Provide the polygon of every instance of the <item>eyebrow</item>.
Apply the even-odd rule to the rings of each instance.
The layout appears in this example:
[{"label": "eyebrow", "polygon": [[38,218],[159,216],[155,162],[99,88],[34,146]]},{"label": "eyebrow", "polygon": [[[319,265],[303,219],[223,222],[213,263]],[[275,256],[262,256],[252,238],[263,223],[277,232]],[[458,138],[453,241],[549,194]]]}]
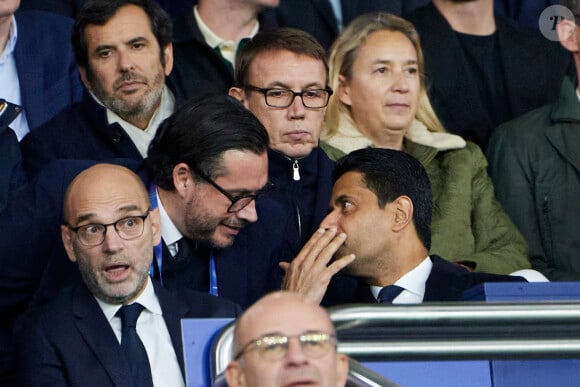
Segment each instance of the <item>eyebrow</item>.
[{"label": "eyebrow", "polygon": [[[125,45],[131,45],[138,42],[147,42],[149,41],[146,37],[140,36],[133,38],[123,43]],[[113,44],[101,44],[103,45],[99,45],[95,48],[94,52],[97,53],[100,51],[108,49],[113,49],[117,46]]]},{"label": "eyebrow", "polygon": [[[282,82],[276,81],[271,83],[265,88],[270,88],[279,87],[291,90],[293,89],[288,85]],[[300,89],[303,90],[314,87],[323,89],[325,86],[322,84],[318,82],[311,82]]]},{"label": "eyebrow", "polygon": [[[140,206],[136,205],[126,205],[128,206],[123,206],[119,208],[116,212],[121,214],[125,214],[132,211],[141,210]],[[85,221],[89,221],[95,217],[98,216],[96,213],[87,213],[77,216],[76,221],[77,224],[82,222]]]},{"label": "eyebrow", "polygon": [[[385,64],[392,65],[394,61],[390,59],[378,59],[372,63],[372,65],[381,64]],[[403,63],[406,65],[417,65],[419,61],[415,60],[407,60]]]}]

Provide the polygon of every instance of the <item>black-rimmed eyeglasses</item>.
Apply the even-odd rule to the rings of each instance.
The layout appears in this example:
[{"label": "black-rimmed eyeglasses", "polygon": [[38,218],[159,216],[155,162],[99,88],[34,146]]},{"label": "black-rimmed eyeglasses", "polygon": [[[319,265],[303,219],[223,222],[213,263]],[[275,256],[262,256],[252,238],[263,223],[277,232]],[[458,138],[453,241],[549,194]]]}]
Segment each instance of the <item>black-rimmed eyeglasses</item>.
[{"label": "black-rimmed eyeglasses", "polygon": [[290,340],[294,338],[298,340],[302,350],[307,357],[314,358],[319,358],[326,354],[332,348],[336,348],[336,342],[335,335],[329,333],[317,331],[306,331],[299,335],[291,336],[287,336],[279,334],[270,334],[262,336],[249,342],[235,355],[234,359],[237,360],[246,353],[252,350],[256,350],[263,359],[270,361],[278,360],[284,357],[287,353]]},{"label": "black-rimmed eyeglasses", "polygon": [[79,242],[88,247],[98,246],[104,242],[107,230],[109,226],[113,226],[119,237],[125,240],[131,240],[140,237],[143,233],[145,220],[148,216],[150,212],[149,208],[144,215],[137,215],[125,217],[108,224],[92,223],[76,227],[73,227],[67,224],[66,225],[69,229],[77,234]]},{"label": "black-rimmed eyeglasses", "polygon": [[227,191],[219,185],[205,173],[198,168],[193,168],[194,172],[205,181],[211,185],[230,200],[231,204],[226,211],[229,213],[233,213],[237,212],[241,210],[247,206],[253,201],[263,194],[270,191],[274,189],[274,184],[270,182],[267,183],[265,187],[258,191],[254,193],[246,193],[234,196]]},{"label": "black-rimmed eyeglasses", "polygon": [[261,88],[251,85],[245,85],[245,89],[262,93],[264,96],[266,105],[277,108],[286,108],[292,105],[294,99],[298,96],[300,97],[303,104],[306,108],[319,109],[327,106],[329,99],[333,92],[331,88],[317,89],[308,89],[298,92],[289,89],[277,88]]}]

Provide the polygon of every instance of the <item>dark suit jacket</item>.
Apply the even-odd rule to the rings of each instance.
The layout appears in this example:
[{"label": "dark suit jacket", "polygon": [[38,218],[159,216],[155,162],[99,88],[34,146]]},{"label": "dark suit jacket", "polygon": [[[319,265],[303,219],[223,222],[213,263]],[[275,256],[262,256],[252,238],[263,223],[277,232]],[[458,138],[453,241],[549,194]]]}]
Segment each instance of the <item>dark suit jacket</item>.
[{"label": "dark suit jacket", "polygon": [[35,11],[22,11],[15,14],[18,28],[18,36],[14,54],[20,86],[22,103],[30,129],[34,130],[46,122],[66,106],[82,98],[82,87],[73,55],[70,39],[73,21],[65,17],[45,12]]},{"label": "dark suit jacket", "polygon": [[[113,331],[93,296],[83,284],[60,295],[49,303],[27,313],[17,326],[15,336],[17,343],[18,373],[20,386],[73,386],[94,387],[112,386],[123,387],[132,386],[129,365],[124,356]],[[154,286],[181,370],[184,376],[184,365],[181,332],[181,318],[236,317],[240,312],[239,307],[227,300],[202,293],[185,291],[174,293],[165,289],[154,281]]]},{"label": "dark suit jacket", "polygon": [[[419,9],[407,16],[419,32],[425,60],[425,69],[431,101],[437,114],[448,131],[460,135],[485,149],[489,136],[496,125],[492,121],[484,108],[484,104],[477,87],[477,74],[469,72],[468,59],[455,32],[432,3],[427,6]],[[512,118],[557,99],[561,80],[569,68],[570,56],[558,43],[549,41],[538,33],[517,27],[514,23],[496,15],[497,31],[507,99]]]},{"label": "dark suit jacket", "polygon": [[[327,0],[281,0],[279,6],[276,10],[277,23],[282,27],[291,27],[300,29],[312,34],[327,51],[338,35],[338,27],[336,19],[329,1]],[[400,16],[420,5],[426,4],[429,0],[342,0],[342,8],[343,24],[345,28],[353,19],[362,14],[373,11],[382,11],[391,13]]]},{"label": "dark suit jacket", "polygon": [[[234,86],[233,74],[226,62],[214,49],[207,44],[196,22],[192,9],[191,8],[174,18],[174,36],[173,40],[174,60],[174,67],[170,77],[177,90],[186,98],[197,97],[201,93],[209,91],[226,95],[230,87]],[[267,10],[259,16],[260,30],[268,30],[276,27],[272,10]]]},{"label": "dark suit jacket", "polygon": [[[463,301],[463,292],[481,283],[488,282],[519,282],[526,281],[521,277],[474,272],[471,272],[464,268],[435,255],[430,255],[433,265],[430,275],[426,282],[425,292],[423,302]],[[370,290],[370,286],[360,281],[353,282],[352,276],[349,283],[343,280],[342,286],[335,286],[328,289],[332,294],[326,294],[325,301],[327,306],[337,305],[349,303],[356,303],[377,302]]]},{"label": "dark suit jacket", "polygon": [[9,197],[15,193],[19,187],[23,186],[26,182],[26,176],[22,167],[22,160],[20,148],[16,134],[10,129],[9,125],[19,113],[19,108],[15,105],[7,103],[1,98],[0,103],[4,103],[4,109],[0,116],[0,212],[1,213],[9,203]]},{"label": "dark suit jacket", "polygon": [[21,142],[22,155],[24,168],[30,176],[35,176],[40,169],[48,165],[53,159],[71,159],[104,160],[112,158],[130,158],[138,160],[143,160],[141,155],[129,136],[118,123],[107,124],[106,109],[95,101],[86,90],[83,100],[69,106],[47,123],[33,132],[29,133]]}]

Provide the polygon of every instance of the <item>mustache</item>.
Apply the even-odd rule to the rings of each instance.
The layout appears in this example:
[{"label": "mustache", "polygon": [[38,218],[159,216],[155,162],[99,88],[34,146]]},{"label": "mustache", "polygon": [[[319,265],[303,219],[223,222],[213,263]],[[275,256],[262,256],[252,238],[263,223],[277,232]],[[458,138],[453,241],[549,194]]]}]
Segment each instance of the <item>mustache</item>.
[{"label": "mustache", "polygon": [[132,71],[128,71],[123,73],[115,80],[114,84],[114,88],[119,88],[120,86],[123,82],[131,81],[135,81],[143,83],[147,83],[147,79],[143,76],[137,74]]}]

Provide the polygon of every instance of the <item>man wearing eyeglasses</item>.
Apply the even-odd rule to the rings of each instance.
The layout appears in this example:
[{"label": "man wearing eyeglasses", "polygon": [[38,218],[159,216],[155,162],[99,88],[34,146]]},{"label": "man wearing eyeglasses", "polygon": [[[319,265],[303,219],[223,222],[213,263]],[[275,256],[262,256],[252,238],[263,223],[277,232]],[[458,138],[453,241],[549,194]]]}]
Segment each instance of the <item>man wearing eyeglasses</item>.
[{"label": "man wearing eyeglasses", "polygon": [[182,349],[180,319],[188,317],[231,317],[238,314],[239,308],[232,302],[204,293],[180,290],[179,294],[166,290],[156,281],[149,278],[149,269],[153,256],[153,246],[161,241],[161,227],[158,209],[151,209],[147,191],[140,178],[126,168],[109,164],[97,164],[79,174],[70,184],[64,199],[64,223],[61,227],[62,239],[69,259],[78,265],[83,282],[62,293],[49,303],[28,313],[17,326],[15,337],[18,343],[18,367],[19,385],[86,386],[184,386]]},{"label": "man wearing eyeglasses", "polygon": [[337,344],[333,325],[326,311],[314,303],[308,302],[296,293],[278,292],[267,295],[253,305],[239,319],[235,327],[233,349],[234,359],[228,366],[225,374],[229,387],[257,387],[266,386],[271,387],[301,385],[314,385],[322,387],[344,387],[348,372],[348,358],[343,354],[337,353]]},{"label": "man wearing eyeglasses", "polygon": [[236,59],[235,87],[230,89],[230,95],[238,99],[257,117],[267,130],[270,142],[269,161],[269,177],[277,187],[274,198],[286,208],[288,220],[286,224],[286,241],[291,258],[296,255],[324,218],[331,192],[331,174],[333,163],[318,145],[327,103],[332,91],[327,85],[328,68],[325,51],[311,35],[299,30],[285,28],[258,34],[248,42]]}]

